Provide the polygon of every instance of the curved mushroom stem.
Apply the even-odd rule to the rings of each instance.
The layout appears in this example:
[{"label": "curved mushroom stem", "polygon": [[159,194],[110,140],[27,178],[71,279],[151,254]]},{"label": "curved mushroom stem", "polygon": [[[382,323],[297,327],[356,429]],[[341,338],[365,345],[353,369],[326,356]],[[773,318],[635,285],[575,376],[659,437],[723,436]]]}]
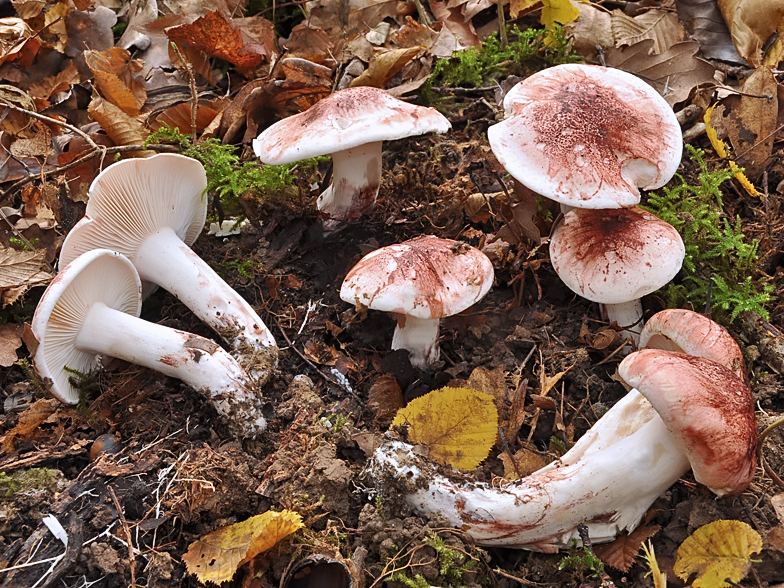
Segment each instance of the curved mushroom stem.
[{"label": "curved mushroom stem", "polygon": [[254,393],[251,380],[241,366],[222,348],[213,341],[193,334],[151,323],[111,308],[102,303],[94,303],[90,309],[76,339],[76,349],[94,354],[114,357],[146,367],[183,381],[207,397],[210,402],[231,427],[232,433],[244,437],[253,437],[265,430],[266,422],[262,414],[262,399]]},{"label": "curved mushroom stem", "polygon": [[243,362],[249,354],[247,370],[262,384],[266,382],[277,362],[277,346],[272,334],[251,306],[179,238],[171,228],[165,228],[143,240],[132,260],[142,280],[153,282],[170,292],[185,304],[203,321],[216,331],[235,351],[243,354]]},{"label": "curved mushroom stem", "polygon": [[378,487],[405,494],[406,502],[420,512],[437,512],[465,531],[480,545],[519,547],[550,553],[569,547],[573,538],[578,538],[577,524],[587,524],[592,542],[611,541],[622,530],[632,531],[658,496],[689,469],[689,463],[683,450],[653,408],[636,390],[632,391],[595,424],[587,440],[579,442],[559,460],[521,480],[497,487],[484,483],[454,482],[441,475],[433,464],[418,456],[410,445],[398,442],[388,442],[375,451],[371,471]]},{"label": "curved mushroom stem", "polygon": [[438,340],[440,319],[422,319],[407,315],[397,314],[397,325],[394,332],[391,349],[405,349],[409,351],[409,359],[412,365],[420,369],[426,369],[440,357],[440,350]]},{"label": "curved mushroom stem", "polygon": [[317,203],[322,219],[323,232],[327,234],[340,228],[347,222],[359,217],[375,204],[381,180],[382,160],[382,142],[378,141],[341,151],[332,154],[333,167],[332,182],[319,197]]},{"label": "curved mushroom stem", "polygon": [[609,323],[614,321],[623,329],[619,334],[623,340],[631,336],[637,346],[639,342],[639,338],[643,325],[643,308],[639,298],[629,302],[614,304],[601,304],[602,314],[606,316]]}]

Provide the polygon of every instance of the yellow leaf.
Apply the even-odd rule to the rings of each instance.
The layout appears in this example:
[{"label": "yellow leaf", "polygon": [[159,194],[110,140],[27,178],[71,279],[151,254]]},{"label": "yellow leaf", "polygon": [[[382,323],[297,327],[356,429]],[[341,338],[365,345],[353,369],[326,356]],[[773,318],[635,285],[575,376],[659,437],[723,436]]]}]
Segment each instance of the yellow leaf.
[{"label": "yellow leaf", "polygon": [[510,0],[510,15],[511,19],[515,19],[519,17],[521,12],[525,12],[539,4],[541,4],[541,0]]},{"label": "yellow leaf", "polygon": [[414,47],[393,49],[373,55],[366,71],[352,81],[350,87],[361,86],[373,86],[379,88],[384,88],[388,81],[402,69],[406,63],[407,63],[422,51],[423,47],[419,46]]},{"label": "yellow leaf", "polygon": [[[706,133],[712,146],[720,157],[725,158],[729,155],[723,140],[718,138],[717,131],[711,125],[711,118],[714,108],[719,103],[714,103],[705,111],[704,118],[706,129]],[[751,182],[732,160],[728,160],[729,167],[735,173],[735,177],[747,192],[750,196],[759,197],[759,193]]]},{"label": "yellow leaf", "polygon": [[269,511],[252,517],[242,522],[218,529],[206,535],[189,546],[188,551],[183,557],[188,572],[195,575],[202,582],[210,581],[219,584],[232,579],[237,569],[261,553],[270,549],[280,540],[303,527],[301,516],[296,512],[286,510],[279,512]]},{"label": "yellow leaf", "polygon": [[579,10],[572,4],[570,0],[543,0],[543,6],[541,18],[541,22],[547,29],[553,29],[556,23],[565,25],[577,19],[580,14]]},{"label": "yellow leaf", "polygon": [[693,588],[724,588],[730,585],[724,579],[737,583],[745,577],[750,566],[750,557],[752,553],[760,552],[763,546],[761,536],[747,524],[736,520],[719,520],[700,527],[678,547],[676,562],[673,567],[674,571],[684,581],[692,574],[698,574],[693,584]]},{"label": "yellow leaf", "polygon": [[486,458],[496,439],[498,423],[498,415],[494,399],[492,395],[465,388],[453,388],[447,387],[429,393],[412,401],[397,413],[392,425],[409,424],[409,441],[416,444],[425,444],[429,449],[431,458],[463,470],[473,469]]}]

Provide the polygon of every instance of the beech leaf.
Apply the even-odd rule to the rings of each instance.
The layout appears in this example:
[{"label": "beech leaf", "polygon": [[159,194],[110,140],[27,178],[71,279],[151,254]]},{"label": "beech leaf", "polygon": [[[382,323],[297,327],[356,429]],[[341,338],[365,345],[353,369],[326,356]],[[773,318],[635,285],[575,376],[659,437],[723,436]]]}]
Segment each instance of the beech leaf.
[{"label": "beech leaf", "polygon": [[760,535],[747,524],[736,520],[718,520],[698,528],[693,534],[686,539],[678,549],[677,556],[673,569],[677,576],[685,581],[693,574],[698,575],[693,584],[693,588],[725,588],[730,585],[726,580],[738,583],[747,575],[751,562],[750,557],[752,553],[758,553],[762,550],[763,544]]},{"label": "beech leaf", "polygon": [[394,426],[409,424],[409,442],[416,444],[425,444],[429,449],[431,458],[450,465],[456,469],[467,470],[475,468],[486,458],[495,442],[497,434],[498,416],[494,396],[467,388],[455,388],[445,387],[415,399],[398,412],[392,424]]},{"label": "beech leaf", "polygon": [[204,536],[190,545],[187,552],[182,558],[189,573],[196,575],[201,582],[212,582],[219,584],[231,580],[238,568],[262,553],[272,548],[276,543],[304,526],[300,515],[292,511],[284,510],[280,512],[270,511],[251,517],[247,520],[220,528]]},{"label": "beech leaf", "polygon": [[658,525],[651,526],[640,526],[631,533],[623,533],[610,543],[594,546],[596,555],[607,565],[623,572],[628,572],[631,567],[634,563],[639,553],[644,541],[656,534],[662,528]]}]

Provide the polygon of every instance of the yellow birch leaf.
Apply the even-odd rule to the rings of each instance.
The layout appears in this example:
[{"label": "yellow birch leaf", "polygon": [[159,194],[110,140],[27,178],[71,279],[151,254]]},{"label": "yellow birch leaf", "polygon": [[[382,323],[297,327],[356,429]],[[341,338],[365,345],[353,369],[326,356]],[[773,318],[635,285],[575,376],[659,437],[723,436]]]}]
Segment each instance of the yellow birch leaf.
[{"label": "yellow birch leaf", "polygon": [[473,469],[486,458],[496,439],[498,424],[498,415],[493,395],[466,388],[455,388],[445,387],[415,399],[397,413],[392,426],[409,424],[409,441],[416,444],[425,444],[429,449],[431,458],[461,470]]},{"label": "yellow birch leaf", "polygon": [[219,584],[231,580],[238,568],[260,554],[270,549],[280,540],[303,527],[301,516],[296,512],[285,510],[279,512],[270,511],[251,517],[244,521],[220,528],[206,535],[197,541],[189,545],[188,551],[182,558],[189,573],[196,575],[201,582],[212,582]]},{"label": "yellow birch leaf", "polygon": [[543,0],[543,6],[541,18],[541,22],[546,28],[551,29],[555,28],[555,23],[565,25],[577,19],[580,14],[579,10],[572,4],[570,0]]},{"label": "yellow birch leaf", "polygon": [[751,563],[750,555],[761,551],[763,546],[761,536],[747,524],[736,520],[719,520],[700,527],[679,546],[673,570],[684,582],[692,574],[698,575],[693,584],[693,588],[725,588],[730,585],[725,580],[729,580],[736,583],[741,581],[747,574]]},{"label": "yellow birch leaf", "polygon": [[[723,158],[729,157],[726,146],[722,140],[718,138],[717,132],[711,125],[711,118],[714,108],[719,103],[714,103],[704,112],[704,121],[706,128],[706,133],[712,146],[719,156]],[[754,197],[761,196],[752,183],[738,167],[734,161],[728,160],[729,167],[735,173],[735,177],[748,194]]]}]

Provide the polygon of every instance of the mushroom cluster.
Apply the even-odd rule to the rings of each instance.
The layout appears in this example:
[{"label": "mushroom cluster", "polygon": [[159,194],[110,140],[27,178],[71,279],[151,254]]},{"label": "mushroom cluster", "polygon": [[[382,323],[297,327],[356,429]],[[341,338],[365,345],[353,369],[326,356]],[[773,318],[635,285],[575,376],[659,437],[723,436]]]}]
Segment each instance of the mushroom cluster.
[{"label": "mushroom cluster", "polygon": [[639,298],[664,286],[679,272],[686,249],[676,229],[634,206],[640,202],[640,190],[662,187],[675,173],[682,157],[682,136],[674,112],[657,91],[632,74],[616,69],[587,65],[565,64],[540,71],[517,84],[504,98],[505,120],[488,129],[488,140],[498,160],[516,180],[542,196],[559,202],[564,216],[552,230],[550,250],[554,269],[569,288],[583,297],[603,305],[603,313],[637,341],[643,314]]},{"label": "mushroom cluster", "polygon": [[519,547],[550,553],[569,546],[578,536],[578,525],[587,525],[592,542],[608,542],[624,530],[633,531],[656,498],[691,468],[697,481],[709,487],[717,496],[740,494],[749,483],[755,471],[757,431],[752,396],[745,379],[741,350],[727,332],[704,316],[688,311],[665,311],[654,316],[642,330],[641,339],[652,347],[629,354],[619,365],[619,375],[634,388],[616,404],[561,458],[521,480],[498,486],[468,481],[456,474],[448,476],[408,444],[390,440],[376,450],[370,470],[380,488],[403,493],[408,504],[420,512],[440,513],[482,545]]}]

